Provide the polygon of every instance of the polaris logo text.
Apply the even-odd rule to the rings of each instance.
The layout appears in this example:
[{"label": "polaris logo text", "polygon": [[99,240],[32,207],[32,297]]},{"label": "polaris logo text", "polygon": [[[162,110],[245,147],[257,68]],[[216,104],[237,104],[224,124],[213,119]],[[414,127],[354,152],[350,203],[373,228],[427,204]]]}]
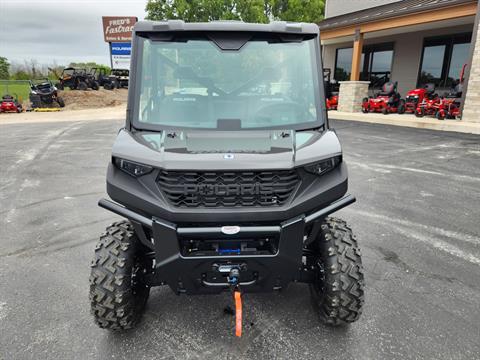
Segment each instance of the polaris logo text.
[{"label": "polaris logo text", "polygon": [[254,184],[226,184],[228,185],[220,184],[201,184],[197,185],[193,184],[189,184],[184,186],[184,193],[189,194],[209,195],[224,196],[258,195],[272,195],[274,190],[272,186],[256,183]]}]

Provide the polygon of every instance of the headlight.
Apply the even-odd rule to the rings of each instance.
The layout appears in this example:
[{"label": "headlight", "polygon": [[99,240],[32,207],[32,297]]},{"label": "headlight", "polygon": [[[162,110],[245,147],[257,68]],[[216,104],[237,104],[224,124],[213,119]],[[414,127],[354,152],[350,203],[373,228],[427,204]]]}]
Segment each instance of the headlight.
[{"label": "headlight", "polygon": [[146,165],[123,159],[119,158],[113,158],[113,162],[116,167],[128,174],[135,177],[139,177],[149,173],[154,169],[150,166]]},{"label": "headlight", "polygon": [[322,175],[338,166],[342,161],[342,156],[340,155],[341,156],[337,156],[312,164],[306,165],[304,168],[306,171],[316,175]]}]

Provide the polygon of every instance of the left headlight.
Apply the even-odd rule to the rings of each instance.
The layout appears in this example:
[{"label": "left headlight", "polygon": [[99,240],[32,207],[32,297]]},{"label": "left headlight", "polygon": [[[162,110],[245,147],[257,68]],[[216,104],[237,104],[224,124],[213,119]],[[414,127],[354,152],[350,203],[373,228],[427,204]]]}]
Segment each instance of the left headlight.
[{"label": "left headlight", "polygon": [[333,169],[339,165],[342,161],[342,156],[340,155],[311,164],[305,166],[304,168],[306,171],[316,175],[322,175]]},{"label": "left headlight", "polygon": [[130,175],[134,177],[139,177],[149,173],[154,169],[150,166],[138,163],[132,161],[114,157],[113,160],[114,165],[121,170]]}]

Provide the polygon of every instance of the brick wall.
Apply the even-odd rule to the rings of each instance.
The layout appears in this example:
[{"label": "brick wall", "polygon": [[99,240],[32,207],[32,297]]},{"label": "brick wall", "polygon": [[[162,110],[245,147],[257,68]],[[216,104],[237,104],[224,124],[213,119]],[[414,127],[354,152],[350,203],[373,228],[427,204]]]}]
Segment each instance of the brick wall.
[{"label": "brick wall", "polygon": [[464,107],[462,117],[462,121],[473,122],[480,122],[480,25],[477,30],[477,34],[476,39],[472,62],[470,66],[470,72],[468,82],[468,87],[466,90],[466,94]]},{"label": "brick wall", "polygon": [[361,107],[363,98],[368,96],[368,89],[369,81],[340,81],[338,111],[351,112],[361,112]]}]

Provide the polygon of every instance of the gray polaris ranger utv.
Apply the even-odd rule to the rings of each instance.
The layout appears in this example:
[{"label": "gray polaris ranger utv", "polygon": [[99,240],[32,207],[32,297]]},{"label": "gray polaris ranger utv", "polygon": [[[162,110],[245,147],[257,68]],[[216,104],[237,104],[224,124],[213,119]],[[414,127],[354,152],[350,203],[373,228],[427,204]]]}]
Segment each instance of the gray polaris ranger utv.
[{"label": "gray polaris ranger utv", "polygon": [[268,24],[250,24],[237,22],[187,23],[180,21],[140,22],[135,25],[126,124],[120,131],[114,144],[107,175],[107,191],[111,200],[101,199],[100,206],[127,219],[108,226],[96,247],[90,281],[91,310],[99,327],[117,330],[132,328],[141,317],[151,286],[167,285],[177,294],[215,294],[227,289],[239,293],[274,291],[284,289],[292,282],[308,283],[321,319],[331,325],[342,325],[359,319],[364,299],[364,281],[360,253],[355,236],[344,221],[328,215],[356,201],[354,197],[347,194],[347,170],[337,135],[329,127],[326,113],[318,29],[317,25],[276,22]]}]

